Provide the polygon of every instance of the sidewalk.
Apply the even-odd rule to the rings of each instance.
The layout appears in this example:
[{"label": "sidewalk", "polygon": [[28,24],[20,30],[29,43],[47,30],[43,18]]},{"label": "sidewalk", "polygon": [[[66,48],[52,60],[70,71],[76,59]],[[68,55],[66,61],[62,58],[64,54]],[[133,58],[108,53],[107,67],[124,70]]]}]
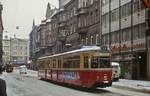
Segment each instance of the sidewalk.
[{"label": "sidewalk", "polygon": [[133,80],[121,79],[117,82],[113,82],[112,87],[122,89],[128,90],[141,92],[145,93],[149,93],[150,95],[150,81],[147,81]]}]

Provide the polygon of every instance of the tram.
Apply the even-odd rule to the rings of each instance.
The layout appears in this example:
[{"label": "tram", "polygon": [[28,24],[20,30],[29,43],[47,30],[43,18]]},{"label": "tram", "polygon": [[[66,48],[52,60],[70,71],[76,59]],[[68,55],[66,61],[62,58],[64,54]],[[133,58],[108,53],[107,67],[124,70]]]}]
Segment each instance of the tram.
[{"label": "tram", "polygon": [[82,48],[75,50],[49,56],[41,57],[38,60],[39,68],[38,75],[39,79],[42,79],[49,80],[61,83],[63,83],[76,86],[88,88],[94,88],[99,87],[103,88],[108,87],[112,85],[112,70],[110,60],[111,55],[111,51],[107,47],[89,46],[83,46]]}]

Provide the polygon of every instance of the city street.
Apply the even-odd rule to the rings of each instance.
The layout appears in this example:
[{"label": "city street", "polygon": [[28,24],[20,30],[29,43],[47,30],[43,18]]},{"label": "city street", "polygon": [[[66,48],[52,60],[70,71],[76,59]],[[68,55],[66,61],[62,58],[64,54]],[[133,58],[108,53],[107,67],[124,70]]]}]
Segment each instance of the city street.
[{"label": "city street", "polygon": [[0,78],[1,78],[5,79],[7,84],[7,90],[8,96],[149,96],[149,94],[147,94],[131,91],[124,90],[120,89],[112,88],[107,88],[101,89],[99,88],[93,91],[83,90],[76,89],[65,87],[59,85],[53,84],[52,83],[40,80],[39,81],[35,74],[35,73],[31,72],[33,71],[28,71],[28,75],[25,77],[21,77],[19,73],[19,71],[16,71],[12,73],[3,73],[2,77],[1,75]]}]

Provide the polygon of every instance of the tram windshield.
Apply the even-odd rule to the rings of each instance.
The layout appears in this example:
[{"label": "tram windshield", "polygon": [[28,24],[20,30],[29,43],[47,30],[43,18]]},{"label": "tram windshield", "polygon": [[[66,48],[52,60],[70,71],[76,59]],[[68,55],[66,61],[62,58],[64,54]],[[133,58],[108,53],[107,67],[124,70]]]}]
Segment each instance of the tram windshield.
[{"label": "tram windshield", "polygon": [[111,68],[110,59],[108,58],[104,58],[98,57],[94,56],[96,57],[93,56],[91,60],[91,68]]},{"label": "tram windshield", "polygon": [[100,68],[110,68],[111,66],[110,61],[107,57],[107,59],[100,59]]}]

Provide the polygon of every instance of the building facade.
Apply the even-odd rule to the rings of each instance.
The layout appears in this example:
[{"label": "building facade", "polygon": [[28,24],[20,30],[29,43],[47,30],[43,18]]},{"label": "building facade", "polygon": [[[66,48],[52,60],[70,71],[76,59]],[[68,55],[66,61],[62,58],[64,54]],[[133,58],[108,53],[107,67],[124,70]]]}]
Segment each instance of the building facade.
[{"label": "building facade", "polygon": [[140,0],[102,0],[102,4],[101,13],[102,22],[101,27],[102,45],[106,45],[112,48],[113,55],[112,57],[114,61],[120,62],[121,68],[122,69],[121,74],[124,78],[133,79],[148,79],[148,70],[150,70],[148,67],[149,66],[149,62],[147,62],[148,58],[149,58],[147,52],[147,36],[146,32],[147,28],[147,18],[149,18],[148,15],[148,9],[145,8],[144,3]]},{"label": "building facade", "polygon": [[4,66],[5,64],[9,64],[10,62],[10,39],[6,36],[3,40],[3,62]]},{"label": "building facade", "polygon": [[2,17],[2,13],[3,7],[0,1],[0,64],[2,64],[2,57],[3,53],[2,48],[2,44],[3,32],[3,28]]},{"label": "building facade", "polygon": [[52,44],[54,39],[54,37],[52,33],[52,29],[51,25],[52,27],[51,21],[52,23],[51,16],[59,9],[54,8],[53,10],[48,2],[46,12],[45,19],[41,21],[41,24],[37,26],[37,24],[36,26],[34,22],[33,24],[32,31],[30,33],[30,58],[31,64],[29,65],[31,68],[36,70],[38,67],[37,62],[37,58],[44,55],[48,55],[52,54],[52,47],[50,47],[54,45]]},{"label": "building facade", "polygon": [[100,8],[101,10],[100,4],[101,6],[100,0],[78,0],[78,8],[77,12],[78,16],[78,32],[80,36],[80,44],[85,45],[100,45],[101,34],[100,33]]},{"label": "building facade", "polygon": [[36,23],[33,21],[32,31],[31,32],[29,36],[30,40],[29,39],[30,43],[29,41],[29,47],[30,51],[29,49],[30,53],[29,51],[30,55],[29,57],[30,63],[31,61],[34,62],[33,64],[29,64],[29,67],[33,69],[36,65],[35,61],[36,63],[37,58],[37,54],[36,53],[38,46],[38,26],[34,24]]},{"label": "building facade", "polygon": [[29,40],[25,39],[21,39],[14,37],[15,38],[10,38],[10,63],[13,64],[27,64],[29,60]]}]

